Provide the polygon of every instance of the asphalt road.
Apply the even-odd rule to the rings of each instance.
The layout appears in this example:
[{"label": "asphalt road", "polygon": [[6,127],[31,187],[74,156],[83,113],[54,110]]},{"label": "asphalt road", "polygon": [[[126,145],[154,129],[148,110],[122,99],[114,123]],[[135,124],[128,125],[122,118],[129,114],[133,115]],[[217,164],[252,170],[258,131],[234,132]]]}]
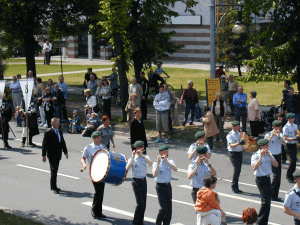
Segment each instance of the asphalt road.
[{"label": "asphalt road", "polygon": [[[15,214],[24,216],[50,224],[103,224],[124,225],[131,224],[136,203],[131,184],[131,171],[123,184],[117,187],[106,183],[104,198],[104,213],[109,218],[101,221],[93,219],[90,212],[94,189],[88,171],[80,172],[81,165],[80,161],[82,152],[85,146],[93,141],[78,134],[64,134],[69,153],[69,159],[66,160],[64,156],[60,164],[58,180],[58,187],[62,189],[61,194],[54,194],[50,189],[49,163],[42,163],[41,147],[32,148],[28,147],[20,149],[21,141],[21,128],[15,127],[16,123],[12,122],[11,126],[18,139],[10,139],[9,144],[14,148],[9,150],[0,149],[0,205],[14,210]],[[260,206],[260,196],[255,183],[255,177],[250,166],[250,154],[245,152],[240,180],[240,188],[245,193],[237,195],[231,191],[230,184],[233,170],[226,149],[213,150],[210,162],[216,170],[219,179],[215,191],[219,193],[223,210],[227,212],[227,224],[242,224],[241,215],[244,208],[251,206],[259,210]],[[173,159],[180,171],[172,172],[173,204],[173,214],[171,224],[181,225],[196,224],[196,215],[192,203],[191,192],[186,174],[189,162],[186,154],[189,144],[176,142],[169,145],[169,158]],[[155,187],[155,182],[151,174],[152,168],[148,167],[148,192],[145,225],[154,224],[159,208]],[[283,203],[272,202],[269,224],[293,224],[293,218],[283,213]],[[115,136],[116,151],[130,157],[131,151],[128,137]],[[280,197],[284,199],[284,194],[293,186],[286,181],[285,176],[287,165],[284,165],[282,172],[282,184],[280,190]],[[147,151],[153,163],[158,155],[158,144],[151,143]],[[40,129],[41,134],[32,138],[35,143],[42,143],[44,129]]]}]

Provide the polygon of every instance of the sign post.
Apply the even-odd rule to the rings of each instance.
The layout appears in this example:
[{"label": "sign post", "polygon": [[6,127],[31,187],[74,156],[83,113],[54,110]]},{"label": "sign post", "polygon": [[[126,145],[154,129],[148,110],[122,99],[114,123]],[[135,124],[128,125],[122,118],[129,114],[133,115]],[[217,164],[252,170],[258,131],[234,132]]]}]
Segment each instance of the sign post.
[{"label": "sign post", "polygon": [[53,41],[53,47],[55,48],[59,48],[60,55],[61,61],[61,74],[63,77],[63,73],[62,60],[62,48],[64,47],[68,47],[69,43],[66,41]]}]

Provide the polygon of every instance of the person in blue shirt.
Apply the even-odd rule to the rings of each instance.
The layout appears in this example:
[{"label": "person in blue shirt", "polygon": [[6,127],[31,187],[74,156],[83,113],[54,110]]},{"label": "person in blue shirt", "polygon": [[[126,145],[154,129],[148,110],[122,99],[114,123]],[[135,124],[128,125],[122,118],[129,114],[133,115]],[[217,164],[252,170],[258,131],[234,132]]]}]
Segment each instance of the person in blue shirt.
[{"label": "person in blue shirt", "polygon": [[17,79],[17,77],[15,76],[13,76],[13,81],[10,85],[9,88],[12,92],[12,96],[14,109],[16,109],[17,106],[20,106],[22,98],[23,97],[21,88],[20,83]]},{"label": "person in blue shirt", "polygon": [[59,82],[57,83],[59,87],[59,88],[63,93],[64,99],[63,108],[62,106],[63,116],[63,120],[60,122],[64,122],[67,118],[66,102],[67,96],[67,85],[64,81],[64,77],[63,76],[59,76],[58,78]]},{"label": "person in blue shirt", "polygon": [[245,132],[246,132],[247,113],[246,102],[247,104],[247,94],[243,93],[243,86],[239,86],[238,88],[238,92],[237,93],[233,95],[233,103],[235,107],[235,120],[240,122],[240,119],[242,119],[242,131]]}]

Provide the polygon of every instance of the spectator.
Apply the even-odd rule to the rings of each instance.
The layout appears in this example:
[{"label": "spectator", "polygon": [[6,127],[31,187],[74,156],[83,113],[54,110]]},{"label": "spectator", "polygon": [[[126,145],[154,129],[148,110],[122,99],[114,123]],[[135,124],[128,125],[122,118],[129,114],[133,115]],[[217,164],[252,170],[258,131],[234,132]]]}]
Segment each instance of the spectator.
[{"label": "spectator", "polygon": [[149,92],[149,83],[147,79],[145,77],[145,73],[142,71],[140,74],[141,79],[140,80],[139,84],[141,85],[143,89],[143,93],[141,101],[142,118],[144,120],[148,119],[147,118],[147,100]]},{"label": "spectator", "polygon": [[[56,84],[58,84],[60,89],[62,90],[64,98],[63,106],[62,107],[63,113],[63,117],[66,121],[68,119],[67,116],[66,104],[67,96],[67,85],[64,81],[64,77],[63,76],[59,76],[58,79],[59,82]],[[62,120],[60,120],[60,122],[65,122]]]},{"label": "spectator", "polygon": [[170,108],[168,113],[169,129],[169,133],[172,134],[173,132],[172,121],[171,112],[172,114],[175,110],[175,105],[177,101],[177,99],[174,93],[173,92],[168,90],[168,86],[165,82],[163,85],[164,87],[164,91],[169,94],[170,100]]},{"label": "spectator", "polygon": [[223,66],[219,66],[219,69],[216,69],[216,78],[221,78],[222,75],[225,75],[226,77],[226,74],[224,70],[223,69],[224,67]]},{"label": "spectator", "polygon": [[99,113],[103,114],[103,107],[102,94],[101,90],[103,85],[102,83],[102,79],[98,80],[100,79],[97,80],[98,85],[95,95],[97,102],[98,105],[100,110]]},{"label": "spectator", "polygon": [[134,118],[134,111],[137,107],[141,107],[140,106],[136,101],[136,94],[132,93],[130,97],[130,101],[128,101],[127,106],[126,104],[125,110],[127,113],[127,119],[129,123],[129,125],[130,125]]},{"label": "spectator", "polygon": [[115,95],[117,92],[119,87],[118,80],[118,73],[116,72],[116,68],[112,68],[112,74],[109,76],[103,76],[102,79],[104,78],[108,79],[111,83],[110,86],[111,84],[112,96],[116,97],[115,96]]},{"label": "spectator", "polygon": [[242,131],[245,132],[246,132],[247,113],[246,103],[247,101],[247,94],[243,93],[243,86],[239,86],[238,89],[238,93],[235,93],[233,97],[233,103],[235,107],[235,120],[240,122],[240,117],[242,120]]},{"label": "spectator", "polygon": [[107,79],[103,79],[102,82],[102,86],[101,91],[102,95],[101,95],[103,103],[103,114],[109,116],[107,117],[111,118],[111,88],[108,83]]},{"label": "spectator", "polygon": [[205,106],[204,110],[205,112],[205,116],[200,118],[200,120],[202,120],[204,124],[204,128],[205,134],[207,138],[207,140],[210,150],[213,150],[213,136],[219,133],[219,131],[214,118],[214,115],[211,113],[210,108],[209,106]]},{"label": "spectator", "polygon": [[169,129],[168,114],[170,107],[170,98],[169,94],[164,91],[164,87],[161,85],[159,90],[159,94],[156,95],[155,98],[153,102],[153,106],[155,107],[156,111],[156,130],[159,132],[159,136],[155,143],[161,143],[162,141],[162,131],[164,131],[166,135],[166,138],[165,143],[168,144],[169,142]]},{"label": "spectator", "polygon": [[86,120],[86,126],[84,127],[84,131],[82,132],[82,136],[85,137],[91,137],[92,134],[95,130],[95,128],[93,124],[91,124],[91,120],[92,114],[93,112],[91,108],[88,108],[87,111],[85,118]]},{"label": "spectator", "polygon": [[77,110],[73,110],[73,116],[71,124],[72,130],[71,128],[72,133],[78,133],[78,127],[79,127],[81,123],[80,116],[79,118]]},{"label": "spectator", "polygon": [[109,151],[110,147],[110,141],[112,142],[112,146],[114,150],[115,148],[115,146],[113,136],[114,136],[112,130],[112,126],[110,124],[110,120],[108,116],[106,115],[102,117],[102,123],[103,123],[97,130],[101,132],[102,136],[101,141],[101,143],[106,145]]},{"label": "spectator", "polygon": [[162,67],[162,64],[161,63],[157,63],[157,68],[155,70],[155,74],[160,76],[160,78],[162,73],[164,73],[169,79],[170,77],[165,71]]},{"label": "spectator", "polygon": [[16,106],[15,113],[15,117],[17,120],[17,127],[22,127],[22,118],[23,116],[21,111],[20,110],[20,106]]},{"label": "spectator", "polygon": [[231,115],[235,115],[235,110],[233,102],[233,96],[236,92],[237,93],[238,86],[239,86],[237,81],[234,80],[234,76],[232,75],[229,76],[228,89],[228,93],[229,103],[231,111]]},{"label": "spectator", "polygon": [[228,99],[228,82],[226,80],[227,76],[226,78],[226,75],[222,75],[221,78],[221,89],[223,97],[224,102],[225,100],[226,106],[225,110],[227,111]]},{"label": "spectator", "polygon": [[217,181],[216,177],[212,175],[209,175],[205,177],[203,181],[204,187],[200,189],[197,193],[197,199],[194,208],[197,212],[197,224],[201,224],[205,221],[207,221],[203,224],[219,225],[220,223],[221,225],[226,224],[225,218],[226,216],[225,212],[220,208],[220,201],[217,193],[213,192],[212,188],[213,189],[215,189]]},{"label": "spectator", "polygon": [[149,85],[152,87],[155,87],[155,94],[158,94],[159,92],[159,86],[158,81],[162,82],[161,83],[161,85],[164,81],[164,79],[159,75],[155,73],[154,72],[151,68],[150,71],[148,74],[149,81]]},{"label": "spectator", "polygon": [[36,101],[37,99],[40,95],[41,90],[42,80],[41,78],[36,78],[35,83],[36,84],[32,91],[32,96]]},{"label": "spectator", "polygon": [[226,116],[226,103],[221,98],[221,93],[219,92],[215,93],[216,99],[212,104],[212,113],[214,117],[214,119],[219,130],[219,134],[216,135],[216,139],[213,141],[218,140],[221,142],[223,141],[224,135],[224,123]]},{"label": "spectator", "polygon": [[21,74],[17,74],[17,80],[19,81],[21,78]]},{"label": "spectator", "polygon": [[46,42],[43,47],[44,52],[45,50],[44,65],[50,65],[50,61],[51,55],[52,46],[50,42],[49,44],[49,40],[46,40]]},{"label": "spectator", "polygon": [[144,154],[148,154],[146,152],[146,147],[148,147],[146,134],[144,124],[142,119],[141,121],[142,112],[140,108],[135,108],[134,113],[135,117],[130,125],[130,139],[132,150],[135,150],[134,143],[138,140],[140,140],[144,142]]},{"label": "spectator", "polygon": [[91,90],[91,94],[94,95],[95,95],[98,85],[97,80],[95,80],[95,75],[93,74],[90,75],[90,80],[89,80],[87,85],[87,89],[90,89]]},{"label": "spectator", "polygon": [[[52,97],[54,112],[55,117],[59,119],[60,121],[62,117],[61,115],[61,111],[64,103],[64,98],[63,93],[59,88],[58,84],[55,84],[54,86],[55,90],[53,94],[53,99]],[[61,127],[61,124],[60,125]]]},{"label": "spectator", "polygon": [[99,118],[97,114],[92,112],[90,115],[90,117],[87,121],[87,124],[89,124],[93,126],[93,130],[97,130],[97,129],[99,126]]},{"label": "spectator", "polygon": [[21,88],[20,83],[17,79],[17,77],[15,76],[13,76],[13,81],[10,85],[9,88],[12,92],[12,97],[14,109],[16,109],[17,106],[20,106],[22,98],[23,97]]},{"label": "spectator", "polygon": [[[281,105],[283,105],[283,111],[287,110],[285,109],[290,109],[291,104],[290,101],[289,91],[290,87],[290,80],[285,80],[283,85],[285,89],[281,91],[284,93],[283,94],[282,98]],[[284,101],[284,105],[283,103]]]},{"label": "spectator", "polygon": [[183,105],[183,101],[185,100],[186,105],[186,109],[183,123],[182,124],[183,127],[187,122],[188,116],[191,111],[190,121],[189,125],[194,125],[193,122],[195,114],[195,108],[197,103],[199,106],[197,93],[196,91],[193,87],[193,83],[190,79],[188,82],[188,88],[184,90],[182,95],[181,98],[181,103],[179,104]]},{"label": "spectator", "polygon": [[161,68],[161,63],[157,63],[157,68],[156,68],[152,78],[153,80],[153,82],[156,88],[155,89],[155,93],[158,94],[159,90],[159,89],[158,81],[161,81],[160,85],[161,85],[166,81],[162,78],[161,74],[163,73],[169,78],[171,77],[165,72],[163,68]]},{"label": "spectator", "polygon": [[300,95],[299,93],[297,94],[294,93],[294,88],[290,87],[289,90],[289,94],[291,99],[290,100],[291,106],[290,108],[291,112],[295,114],[295,122],[294,122],[299,128],[299,124],[300,108]]},{"label": "spectator", "polygon": [[44,101],[44,107],[46,119],[47,123],[46,124],[48,128],[51,128],[51,120],[54,116],[53,113],[54,111],[53,106],[53,102],[52,100],[54,96],[52,92],[51,91],[50,87],[46,87],[45,89],[46,91],[45,95],[42,98],[43,103]]},{"label": "spectator", "polygon": [[135,93],[137,97],[137,102],[140,106],[141,102],[141,101],[143,94],[143,89],[141,85],[137,83],[137,79],[134,77],[132,77],[131,80],[132,83],[128,86],[128,93],[129,97],[132,93]]},{"label": "spectator", "polygon": [[48,79],[46,86],[47,87],[49,87],[52,94],[55,90],[53,83],[53,80],[52,79]]},{"label": "spectator", "polygon": [[256,132],[255,125],[256,121],[260,120],[261,118],[261,116],[259,110],[259,104],[257,98],[256,100],[257,92],[253,90],[250,93],[250,101],[248,105],[248,120],[250,121],[251,135],[254,137],[258,137],[259,134]]},{"label": "spectator", "polygon": [[27,74],[27,79],[32,80],[30,79],[34,80],[33,73],[32,69],[31,71],[30,69]]},{"label": "spectator", "polygon": [[242,218],[242,222],[246,223],[248,225],[252,225],[257,222],[258,217],[257,213],[255,209],[251,207],[247,207],[243,212]]},{"label": "spectator", "polygon": [[39,107],[39,112],[41,120],[41,124],[38,126],[43,127],[47,127],[47,122],[45,114],[44,105],[42,100],[44,95],[46,94],[45,85],[43,84],[42,83],[40,93],[37,100],[37,103]]},{"label": "spectator", "polygon": [[91,108],[92,110],[93,112],[94,110],[93,111],[94,108],[97,104],[96,98],[93,94],[92,96],[91,93],[92,91],[90,89],[86,89],[85,91],[84,89],[84,95],[85,93],[87,103],[84,107],[86,108],[84,109]]},{"label": "spectator", "polygon": [[96,81],[98,79],[95,73],[92,73],[92,68],[88,68],[87,71],[86,75],[85,73],[85,78],[83,86],[85,87],[83,88],[87,88],[88,81],[90,80],[90,75],[93,74],[94,74],[95,78]]}]

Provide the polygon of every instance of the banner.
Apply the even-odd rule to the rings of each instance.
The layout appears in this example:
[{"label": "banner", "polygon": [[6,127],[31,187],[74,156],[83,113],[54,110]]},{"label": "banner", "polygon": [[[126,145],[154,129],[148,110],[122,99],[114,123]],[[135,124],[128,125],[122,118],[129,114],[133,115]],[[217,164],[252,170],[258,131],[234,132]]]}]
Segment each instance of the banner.
[{"label": "banner", "polygon": [[21,87],[25,103],[25,110],[27,113],[30,104],[32,93],[32,91],[34,87],[34,80],[32,79],[21,79],[20,82]]},{"label": "banner", "polygon": [[3,94],[4,94],[5,86],[5,80],[1,80],[0,83],[0,108],[2,106]]},{"label": "banner", "polygon": [[214,78],[216,79],[206,79],[206,92],[207,104],[210,105],[211,105],[214,100],[216,100],[215,94],[218,92],[222,93],[221,92],[220,79],[218,78]]}]

